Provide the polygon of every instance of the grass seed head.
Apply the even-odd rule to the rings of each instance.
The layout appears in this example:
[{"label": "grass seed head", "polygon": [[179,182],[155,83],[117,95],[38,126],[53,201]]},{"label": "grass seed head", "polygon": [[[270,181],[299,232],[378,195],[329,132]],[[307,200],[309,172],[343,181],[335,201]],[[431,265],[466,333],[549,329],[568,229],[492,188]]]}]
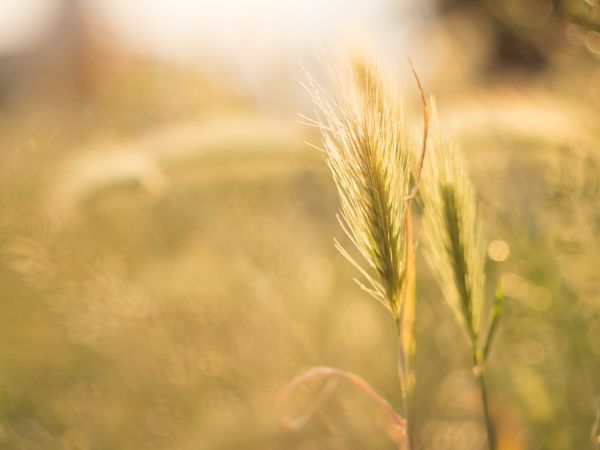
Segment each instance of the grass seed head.
[{"label": "grass seed head", "polygon": [[397,319],[400,315],[401,297],[405,268],[407,198],[410,192],[410,172],[408,151],[403,129],[401,111],[396,97],[385,87],[380,74],[374,66],[360,63],[351,74],[330,71],[332,93],[325,90],[310,77],[307,87],[316,107],[316,119],[308,119],[321,130],[323,151],[337,187],[341,205],[339,219],[342,228],[360,254],[362,261],[358,261],[336,241],[336,248],[363,274],[363,280],[357,281],[361,287],[386,306]]},{"label": "grass seed head", "polygon": [[479,333],[484,296],[485,272],[485,249],[481,226],[477,213],[477,205],[474,191],[461,155],[456,146],[443,136],[438,128],[434,133],[434,137],[425,167],[420,191],[424,202],[423,232],[428,243],[427,258],[430,266],[442,287],[444,297],[471,339],[476,339]]}]

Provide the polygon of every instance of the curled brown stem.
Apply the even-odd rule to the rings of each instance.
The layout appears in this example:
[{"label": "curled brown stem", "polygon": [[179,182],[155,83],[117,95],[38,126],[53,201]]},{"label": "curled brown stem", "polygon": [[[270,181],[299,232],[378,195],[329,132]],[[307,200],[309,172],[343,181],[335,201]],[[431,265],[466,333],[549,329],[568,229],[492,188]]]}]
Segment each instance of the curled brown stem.
[{"label": "curled brown stem", "polygon": [[415,177],[414,185],[408,199],[410,200],[416,196],[426,153],[429,127],[429,118],[430,114],[429,109],[429,105],[422,84],[414,66],[410,58],[407,58],[414,77],[417,84],[422,103],[423,125],[422,147]]},{"label": "curled brown stem", "polygon": [[[369,383],[359,376],[353,373],[339,369],[322,366],[317,366],[309,369],[296,377],[283,388],[279,397],[278,408],[281,421],[289,430],[296,430],[302,427],[307,423],[318,408],[335,390],[342,380],[348,381],[364,393],[384,411],[389,421],[390,426],[388,432],[391,439],[400,445],[405,441],[406,421],[396,411]],[[291,417],[284,412],[291,397],[300,385],[309,381],[321,380],[326,381],[313,399],[305,409],[303,413],[297,417]]]}]

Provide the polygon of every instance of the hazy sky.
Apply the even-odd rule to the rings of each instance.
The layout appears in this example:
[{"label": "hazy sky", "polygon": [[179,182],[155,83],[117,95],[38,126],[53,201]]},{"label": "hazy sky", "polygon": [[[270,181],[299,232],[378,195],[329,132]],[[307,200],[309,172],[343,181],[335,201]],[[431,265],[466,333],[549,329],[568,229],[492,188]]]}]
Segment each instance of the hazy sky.
[{"label": "hazy sky", "polygon": [[279,71],[296,71],[300,65],[310,65],[321,48],[330,56],[365,49],[376,52],[381,59],[390,54],[394,59],[403,60],[406,41],[413,19],[428,3],[418,0],[0,0],[0,53],[16,52],[32,45],[43,36],[43,31],[52,25],[60,6],[72,1],[78,1],[101,31],[101,35],[136,53],[167,59],[203,63],[210,60],[242,81],[247,89],[263,92]]},{"label": "hazy sky", "polygon": [[2,0],[0,3],[0,52],[3,53],[26,47],[34,43],[39,37],[43,30],[51,21],[56,5],[56,0]]},{"label": "hazy sky", "polygon": [[[396,23],[414,0],[78,0],[92,16],[132,50],[172,58],[192,58],[199,52],[225,53],[233,57],[245,55],[249,52],[295,51],[307,47],[315,47],[327,42],[362,40],[368,38],[374,41],[390,39],[386,27],[392,20]],[[0,5],[0,51],[4,52],[30,45],[51,22],[59,5],[69,0],[1,0]]]}]

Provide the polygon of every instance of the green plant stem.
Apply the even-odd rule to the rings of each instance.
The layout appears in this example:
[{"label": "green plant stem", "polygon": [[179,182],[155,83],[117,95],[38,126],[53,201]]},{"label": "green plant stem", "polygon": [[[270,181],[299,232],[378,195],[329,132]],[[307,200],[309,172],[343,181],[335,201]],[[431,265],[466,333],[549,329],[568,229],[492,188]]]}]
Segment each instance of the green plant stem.
[{"label": "green plant stem", "polygon": [[400,320],[396,321],[399,333],[398,346],[398,375],[401,389],[403,409],[406,422],[406,450],[416,450],[414,435],[414,374],[409,365],[408,359],[410,355],[405,355],[403,350],[402,339],[400,332]]},{"label": "green plant stem", "polygon": [[485,377],[483,365],[476,353],[474,353],[473,358],[474,362],[473,371],[479,387],[482,401],[483,412],[488,444],[489,450],[496,450],[497,445],[496,430],[491,416],[487,391],[487,387]]}]

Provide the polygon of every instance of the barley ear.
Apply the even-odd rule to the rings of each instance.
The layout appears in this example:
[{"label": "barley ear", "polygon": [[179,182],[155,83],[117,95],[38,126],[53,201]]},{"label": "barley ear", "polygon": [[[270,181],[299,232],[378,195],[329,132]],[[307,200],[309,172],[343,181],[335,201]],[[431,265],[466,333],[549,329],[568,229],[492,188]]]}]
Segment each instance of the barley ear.
[{"label": "barley ear", "polygon": [[484,307],[485,263],[484,241],[473,188],[466,171],[465,165],[459,152],[448,140],[442,137],[438,128],[429,158],[429,163],[425,169],[421,190],[424,206],[423,231],[428,244],[427,260],[442,289],[444,297],[465,333],[470,344],[473,363],[473,372],[480,390],[486,433],[490,450],[496,450],[496,433],[490,410],[484,364],[502,307],[502,299],[501,290],[497,296],[491,322],[481,351],[480,346],[480,329]]},{"label": "barley ear", "polygon": [[336,246],[340,252],[361,274],[358,285],[385,306],[397,321],[400,316],[403,286],[405,275],[407,197],[410,191],[409,153],[404,134],[402,116],[395,96],[383,81],[379,72],[373,64],[363,63],[355,66],[352,73],[329,70],[330,90],[325,89],[309,76],[306,86],[315,104],[315,119],[305,118],[310,124],[319,128],[322,135],[322,149],[336,185],[340,202],[339,222],[344,232],[359,256],[354,256],[336,240]]},{"label": "barley ear", "polygon": [[[398,368],[407,424],[406,449],[414,449],[414,424],[413,426],[415,373],[415,315],[416,311],[414,238],[412,225],[411,202],[416,192],[425,154],[428,125],[428,108],[420,81],[413,70],[424,104],[424,138],[420,162],[414,175],[411,170],[409,149],[405,138],[401,108],[375,66],[360,60],[354,63],[350,84],[347,75],[336,73],[333,79],[334,94],[330,94],[309,78],[308,89],[317,108],[316,118],[307,121],[321,129],[324,154],[337,188],[341,206],[338,217],[341,227],[359,255],[357,259],[336,240],[336,248],[363,276],[357,283],[390,311],[398,326],[399,338]],[[411,178],[415,184],[411,190]]]},{"label": "barley ear", "polygon": [[444,297],[470,341],[475,345],[478,338],[484,303],[485,265],[485,248],[481,224],[478,217],[477,208],[474,191],[467,174],[465,164],[457,148],[443,136],[437,128],[424,174],[421,189],[424,205],[423,233],[427,242],[427,260],[442,289]]}]

